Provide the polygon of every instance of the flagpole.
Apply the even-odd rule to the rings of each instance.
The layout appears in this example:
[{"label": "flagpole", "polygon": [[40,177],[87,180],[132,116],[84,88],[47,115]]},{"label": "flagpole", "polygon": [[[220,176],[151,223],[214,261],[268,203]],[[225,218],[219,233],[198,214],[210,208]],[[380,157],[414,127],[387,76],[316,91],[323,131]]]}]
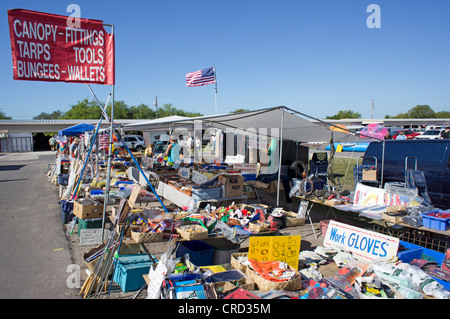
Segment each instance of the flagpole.
[{"label": "flagpole", "polygon": [[215,84],[215,113],[218,114],[217,101],[217,85],[216,72],[215,65],[213,68],[214,72]]}]

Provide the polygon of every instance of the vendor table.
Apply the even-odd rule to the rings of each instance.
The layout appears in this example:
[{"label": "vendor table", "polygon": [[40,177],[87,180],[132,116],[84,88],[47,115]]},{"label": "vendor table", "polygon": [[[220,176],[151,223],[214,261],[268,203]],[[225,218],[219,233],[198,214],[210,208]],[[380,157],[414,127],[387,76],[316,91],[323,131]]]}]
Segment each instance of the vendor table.
[{"label": "vendor table", "polygon": [[[188,206],[192,199],[192,197],[186,194],[171,186],[166,183],[159,181],[156,190],[157,194],[172,202],[180,208]],[[247,196],[243,195],[242,196],[230,197],[223,197],[205,200],[200,201],[203,202],[207,202],[212,204],[213,202],[217,206],[219,206],[226,203],[230,203],[234,201],[236,203],[241,203],[247,201]],[[198,201],[197,205],[201,204]]]},{"label": "vendor table", "polygon": [[[352,212],[357,213],[359,216],[367,219],[376,220],[384,225],[386,229],[390,229],[396,225],[410,228],[415,230],[438,234],[446,236],[450,236],[450,230],[444,231],[432,228],[422,226],[420,227],[416,227],[403,222],[401,222],[394,224],[387,221],[383,219],[375,219],[370,217],[370,214],[360,214],[365,210],[363,209],[353,208],[352,205],[339,205],[331,206],[333,205],[328,205],[322,201],[313,198],[307,199],[303,197],[298,197],[302,199],[309,201],[310,205],[308,209],[308,215],[314,205],[321,205],[327,207],[328,209],[325,219],[331,214],[337,219],[336,215],[339,211]],[[373,208],[379,211],[384,208],[381,206],[374,206]],[[371,209],[371,207],[367,207],[367,211]]]}]

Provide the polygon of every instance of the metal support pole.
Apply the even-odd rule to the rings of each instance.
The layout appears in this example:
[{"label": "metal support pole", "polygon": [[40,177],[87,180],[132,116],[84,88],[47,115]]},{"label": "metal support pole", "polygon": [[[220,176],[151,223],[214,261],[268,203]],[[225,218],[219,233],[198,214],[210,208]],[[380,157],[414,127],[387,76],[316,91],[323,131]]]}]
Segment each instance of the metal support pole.
[{"label": "metal support pole", "polygon": [[378,187],[383,188],[384,174],[384,168],[385,152],[385,140],[383,140],[382,152],[382,156],[381,173],[381,177],[380,186]]},{"label": "metal support pole", "polygon": [[214,65],[213,69],[214,73],[215,87],[215,112],[216,116],[218,114],[217,97],[217,87],[216,70]]},{"label": "metal support pole", "polygon": [[121,136],[119,135],[118,137],[120,142],[123,142],[123,144],[134,163],[138,169],[140,173],[144,178],[151,190],[162,206],[166,213],[169,213],[168,209],[166,207],[154,188],[151,184],[146,175],[145,174],[137,161],[131,151],[123,140]]},{"label": "metal support pole", "polygon": [[[80,174],[80,177],[75,188],[73,198],[75,198],[76,197],[78,192],[79,186],[83,177],[84,171],[87,163],[90,157],[93,146],[95,142],[101,125],[102,119],[101,117],[95,131],[95,133],[91,142],[91,144],[85,159],[84,166],[83,164],[82,170]],[[106,103],[105,105],[105,109],[106,108],[108,104],[109,100],[109,95]]]},{"label": "metal support pole", "polygon": [[282,155],[283,138],[284,118],[284,108],[281,108],[281,117],[280,134],[279,153],[279,159],[278,172],[277,191],[277,206],[279,206],[280,188],[281,169]]},{"label": "metal support pole", "polygon": [[[112,84],[112,100],[111,107],[110,126],[109,149],[107,167],[107,177],[105,191],[105,197],[103,210],[102,221],[102,243],[104,239],[105,218],[106,216],[106,208],[109,202],[110,183],[111,165],[112,151],[113,139],[114,129],[113,131],[114,111],[114,90],[115,86],[116,85]],[[112,24],[111,29],[112,27],[112,32],[110,33],[114,34],[114,27]]]}]

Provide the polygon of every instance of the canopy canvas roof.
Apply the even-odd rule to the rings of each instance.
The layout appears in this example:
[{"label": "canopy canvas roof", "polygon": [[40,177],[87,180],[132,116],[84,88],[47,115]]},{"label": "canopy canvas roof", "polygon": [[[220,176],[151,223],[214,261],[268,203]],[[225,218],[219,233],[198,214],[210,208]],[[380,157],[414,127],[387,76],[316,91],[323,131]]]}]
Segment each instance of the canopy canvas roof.
[{"label": "canopy canvas roof", "polygon": [[[283,106],[245,112],[177,119],[171,119],[165,118],[158,121],[153,120],[136,123],[128,124],[124,126],[124,130],[152,130],[166,128],[174,129],[179,128],[195,129],[195,125],[201,125],[204,127],[212,127],[224,130],[234,130],[235,133],[251,135],[256,133],[260,136],[267,135],[279,137],[286,140],[311,143],[322,143],[329,142],[332,131],[334,141],[347,141],[352,136],[350,132],[335,131],[330,129],[334,125],[313,118],[296,111]],[[308,117],[315,120],[314,122],[307,119]]]},{"label": "canopy canvas roof", "polygon": [[172,115],[174,116],[171,116],[142,121],[136,123],[132,123],[124,125],[122,128],[124,131],[139,130],[147,130],[168,129],[169,124],[171,123],[190,119],[187,117],[180,116],[176,115]]}]

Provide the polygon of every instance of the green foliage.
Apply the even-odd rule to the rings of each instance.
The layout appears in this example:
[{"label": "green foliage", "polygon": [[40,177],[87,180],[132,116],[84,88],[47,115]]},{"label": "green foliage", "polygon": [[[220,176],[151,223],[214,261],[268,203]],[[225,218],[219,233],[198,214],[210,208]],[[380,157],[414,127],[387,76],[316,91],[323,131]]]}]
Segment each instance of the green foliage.
[{"label": "green foliage", "polygon": [[251,111],[248,109],[239,108],[238,109],[234,109],[236,110],[229,112],[232,113],[238,113],[247,112]]},{"label": "green foliage", "polygon": [[12,119],[12,118],[6,115],[2,110],[1,108],[0,111],[0,119]]},{"label": "green foliage", "polygon": [[[142,103],[137,106],[129,106],[122,100],[114,101],[114,119],[151,119],[165,117],[175,115],[190,117],[202,116],[202,113],[190,112],[175,108],[172,104],[165,104],[156,110],[152,109],[147,105]],[[93,100],[89,100],[86,98],[71,106],[71,109],[63,114],[60,118],[63,119],[99,119],[102,115],[101,110],[97,103]],[[108,116],[111,116],[111,103],[109,103],[106,110]]]},{"label": "green foliage", "polygon": [[357,112],[355,112],[351,110],[340,110],[338,113],[332,116],[327,116],[326,119],[339,119],[356,118],[361,118],[361,114]]},{"label": "green foliage", "polygon": [[416,106],[412,108],[408,111],[404,113],[400,113],[392,117],[393,118],[401,119],[402,118],[450,118],[450,111],[445,111],[435,112],[430,106],[426,105],[416,105]]},{"label": "green foliage", "polygon": [[50,113],[43,112],[38,115],[33,117],[33,119],[60,119],[64,113],[63,111],[57,110]]},{"label": "green foliage", "polygon": [[405,113],[400,113],[395,116],[392,117],[394,118],[434,118],[436,117],[436,113],[434,111],[430,106],[426,105],[416,105],[416,106],[412,108],[408,111]]},{"label": "green foliage", "polygon": [[73,105],[72,105],[70,110],[64,113],[61,119],[100,119],[102,113],[100,108],[95,101],[90,101],[86,98]]},{"label": "green foliage", "polygon": [[450,111],[438,111],[440,112],[436,112],[435,114],[436,116],[434,117],[439,118],[450,118]]},{"label": "green foliage", "polygon": [[189,117],[193,117],[202,116],[203,114],[196,112],[189,112],[179,109],[175,108],[172,104],[165,104],[161,107],[158,107],[156,114],[156,118],[166,117],[168,116],[175,115]]}]

